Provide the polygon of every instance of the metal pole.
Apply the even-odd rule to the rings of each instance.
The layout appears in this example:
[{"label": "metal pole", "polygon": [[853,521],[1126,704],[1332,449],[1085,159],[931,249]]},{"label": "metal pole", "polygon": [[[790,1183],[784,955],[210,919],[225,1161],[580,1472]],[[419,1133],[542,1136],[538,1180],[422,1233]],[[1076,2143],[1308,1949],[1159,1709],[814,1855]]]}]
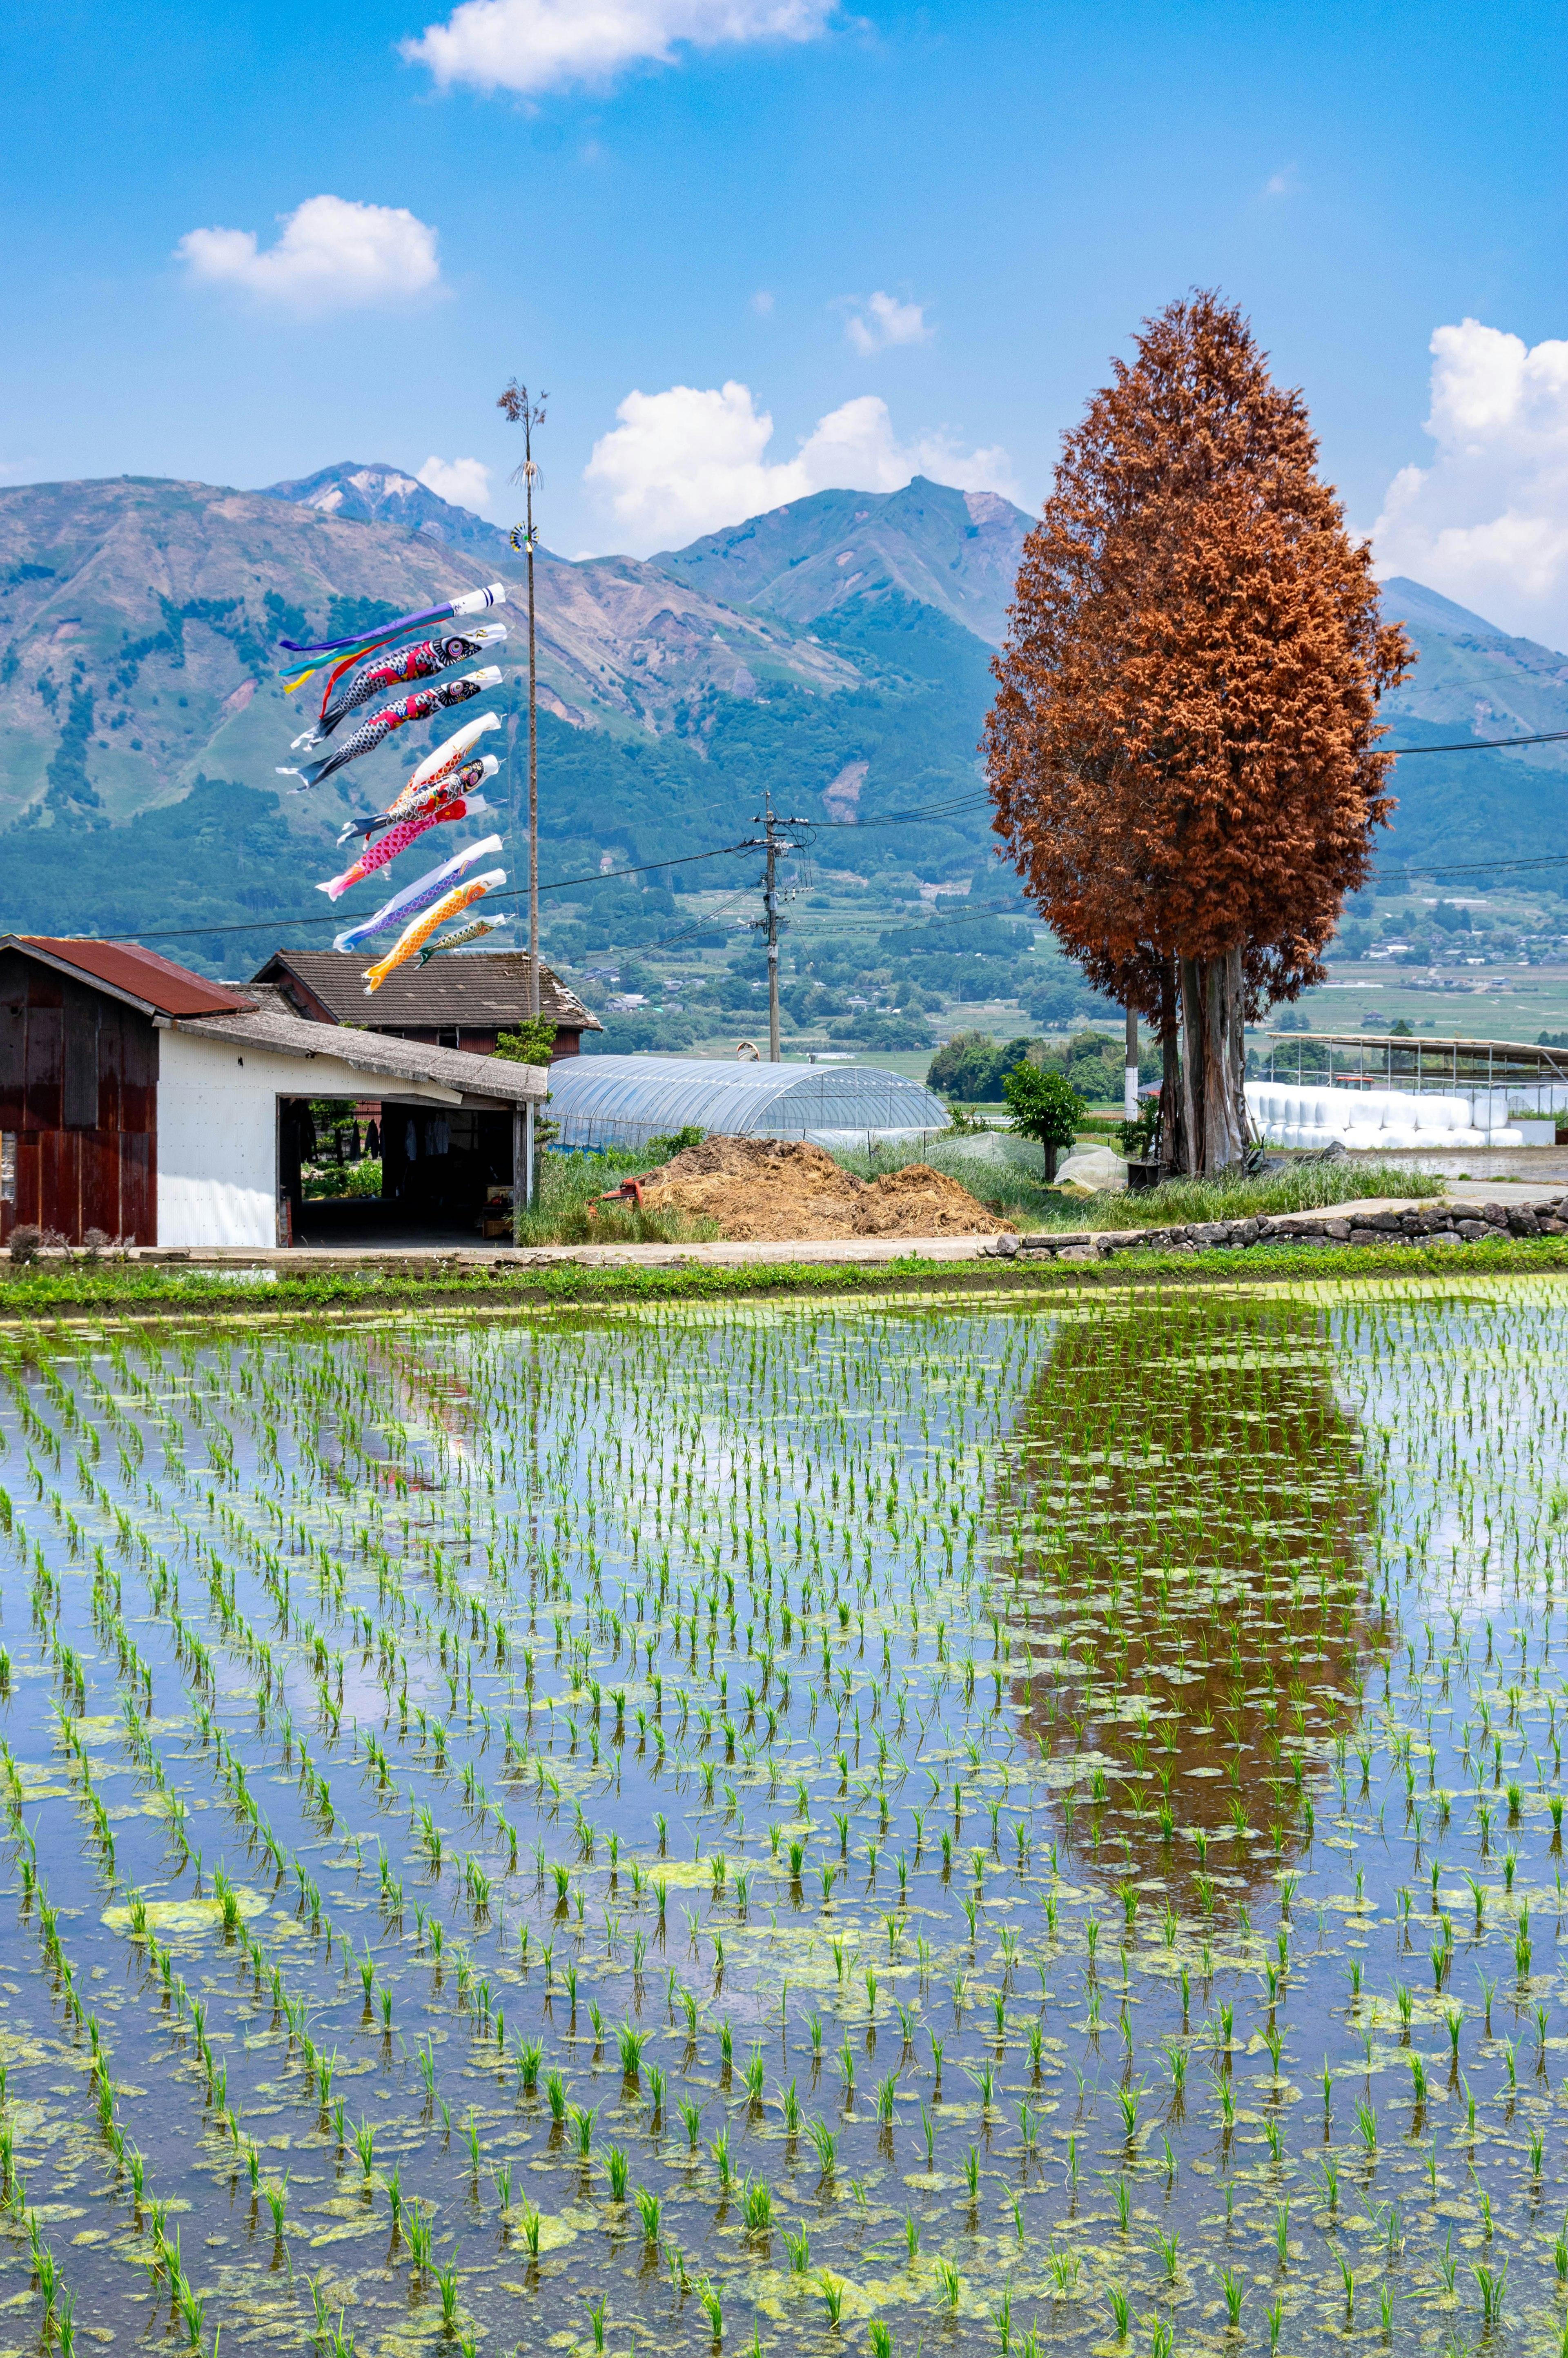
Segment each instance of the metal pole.
[{"label": "metal pole", "polygon": [[780,1059],[779,964],[776,884],[777,841],[770,795],[765,795],[765,905],[769,1007],[769,1061],[776,1064]]},{"label": "metal pole", "polygon": [[[532,403],[526,385],[513,377],[496,402],[511,424],[522,426],[524,438],[524,460],[508,480],[514,483],[521,481],[525,490],[525,521],[523,542],[526,563],[528,646],[528,1014],[536,1019],[541,1010],[539,963],[535,589],[532,491],[538,470],[532,458],[532,431],[545,423],[547,394]],[[512,546],[518,546],[518,530],[514,526],[511,535]]]},{"label": "metal pole", "polygon": [[528,1099],[524,1111],[524,1203],[531,1209],[535,1201],[535,1109],[534,1099]]},{"label": "metal pole", "polygon": [[[529,871],[529,1013],[537,1018],[541,1008],[539,961],[538,840],[535,568],[532,503],[532,488],[535,471],[531,457],[531,421],[524,414],[527,546],[528,649],[528,845]],[[532,1183],[532,1104],[528,1109],[530,1149],[530,1187]]]},{"label": "metal pole", "polygon": [[1126,1038],[1124,1084],[1124,1117],[1128,1122],[1136,1121],[1138,1115],[1139,1054],[1138,1015],[1134,1007],[1129,1004],[1126,1010]]}]

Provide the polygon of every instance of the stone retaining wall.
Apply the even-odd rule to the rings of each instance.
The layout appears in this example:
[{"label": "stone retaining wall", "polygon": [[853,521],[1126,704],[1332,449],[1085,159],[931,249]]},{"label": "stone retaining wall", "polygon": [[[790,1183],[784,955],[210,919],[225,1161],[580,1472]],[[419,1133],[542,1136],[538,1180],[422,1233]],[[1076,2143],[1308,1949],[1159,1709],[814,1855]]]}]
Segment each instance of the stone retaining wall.
[{"label": "stone retaining wall", "polygon": [[1001,1236],[990,1249],[1000,1258],[1027,1257],[1076,1261],[1108,1259],[1119,1254],[1152,1250],[1184,1252],[1246,1249],[1267,1241],[1317,1247],[1458,1244],[1503,1241],[1512,1238],[1568,1235],[1568,1195],[1528,1206],[1487,1203],[1476,1207],[1448,1206],[1436,1201],[1403,1208],[1337,1216],[1334,1210],[1143,1229]]}]

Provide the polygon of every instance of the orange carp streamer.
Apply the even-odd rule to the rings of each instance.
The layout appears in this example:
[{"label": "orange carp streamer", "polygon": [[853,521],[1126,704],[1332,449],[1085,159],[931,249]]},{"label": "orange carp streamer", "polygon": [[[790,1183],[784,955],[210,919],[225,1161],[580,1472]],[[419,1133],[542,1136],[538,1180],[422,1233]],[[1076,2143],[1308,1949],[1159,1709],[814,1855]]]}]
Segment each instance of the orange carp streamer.
[{"label": "orange carp streamer", "polygon": [[456,887],[410,925],[389,951],[364,973],[366,995],[374,993],[390,974],[417,952],[439,926],[472,904],[491,890],[504,885],[508,878],[505,870],[493,870]]}]

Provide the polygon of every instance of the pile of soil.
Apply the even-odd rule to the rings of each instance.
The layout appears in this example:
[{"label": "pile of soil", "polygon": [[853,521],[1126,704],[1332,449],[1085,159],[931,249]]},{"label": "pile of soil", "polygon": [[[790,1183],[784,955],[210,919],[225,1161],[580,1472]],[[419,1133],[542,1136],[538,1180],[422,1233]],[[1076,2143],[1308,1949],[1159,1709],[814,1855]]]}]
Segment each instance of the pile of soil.
[{"label": "pile of soil", "polygon": [[921,1163],[868,1183],[839,1167],[825,1151],[811,1142],[718,1135],[676,1156],[643,1184],[643,1206],[715,1220],[727,1240],[776,1242],[884,1237],[924,1238],[1011,1232],[1013,1225],[989,1210],[955,1180]]}]

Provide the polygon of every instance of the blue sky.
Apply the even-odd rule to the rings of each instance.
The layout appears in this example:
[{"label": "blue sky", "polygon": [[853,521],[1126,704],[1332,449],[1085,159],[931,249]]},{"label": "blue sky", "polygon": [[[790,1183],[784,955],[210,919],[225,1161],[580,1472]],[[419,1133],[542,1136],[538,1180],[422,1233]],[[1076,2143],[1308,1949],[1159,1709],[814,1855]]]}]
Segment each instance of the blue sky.
[{"label": "blue sky", "polygon": [[1194,284],[1215,284],[1248,308],[1281,376],[1303,386],[1354,523],[1379,529],[1384,561],[1559,644],[1568,630],[1568,376],[1562,9],[1265,5],[838,8],[826,0],[396,0],[87,6],[6,12],[5,181],[10,267],[0,375],[0,481],[144,472],[257,485],[344,458],[473,468],[432,479],[509,522],[508,437],[492,401],[513,371],[550,390],[543,531],[559,550],[652,549],[827,480],[884,486],[915,468],[1040,501],[1062,430],[1142,315]]}]

